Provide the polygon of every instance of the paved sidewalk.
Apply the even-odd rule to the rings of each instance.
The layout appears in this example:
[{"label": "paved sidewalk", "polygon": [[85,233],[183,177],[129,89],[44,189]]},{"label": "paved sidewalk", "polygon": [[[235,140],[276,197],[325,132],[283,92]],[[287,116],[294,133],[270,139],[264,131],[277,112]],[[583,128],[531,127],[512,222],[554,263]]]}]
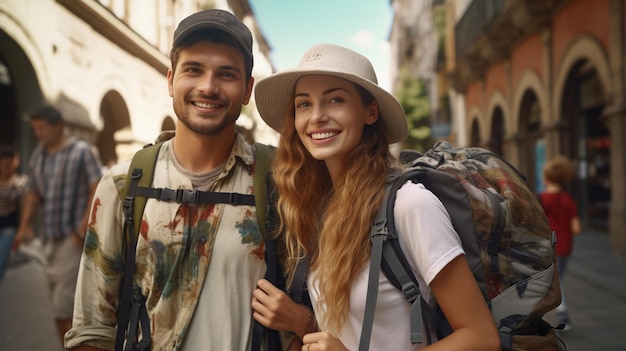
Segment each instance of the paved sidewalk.
[{"label": "paved sidewalk", "polygon": [[[559,333],[567,345],[567,351],[626,351],[626,258],[616,256],[610,253],[608,237],[604,234],[593,234],[585,233],[576,238],[575,247],[568,271],[564,279],[564,286],[569,311],[572,322],[572,330]],[[0,285],[0,350],[5,351],[61,351],[46,294],[44,278],[39,265],[32,259],[28,260],[21,256],[12,258],[12,263]],[[546,318],[556,325],[556,319],[550,313]]]},{"label": "paved sidewalk", "polygon": [[[567,305],[572,323],[572,329],[558,333],[566,343],[567,351],[622,351],[626,350],[626,258],[611,254],[607,234],[584,233],[575,238],[575,245],[568,269],[565,275],[563,284]],[[547,318],[551,322],[556,320],[551,312]]]},{"label": "paved sidewalk", "polygon": [[5,351],[62,351],[61,343],[57,334],[52,311],[50,307],[43,273],[41,269],[41,265],[34,260],[21,254],[11,256],[10,264],[0,285],[0,350]]}]

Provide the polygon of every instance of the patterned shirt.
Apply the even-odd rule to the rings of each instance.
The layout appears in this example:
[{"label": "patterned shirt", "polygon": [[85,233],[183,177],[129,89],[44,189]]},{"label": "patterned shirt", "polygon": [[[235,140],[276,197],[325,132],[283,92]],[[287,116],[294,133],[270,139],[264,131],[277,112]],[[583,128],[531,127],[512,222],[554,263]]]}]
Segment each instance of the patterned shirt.
[{"label": "patterned shirt", "polygon": [[41,144],[34,150],[30,160],[29,177],[29,190],[37,193],[42,200],[41,209],[42,218],[41,229],[43,237],[53,239],[59,239],[71,235],[81,223],[87,209],[90,194],[89,185],[97,183],[101,176],[101,163],[88,143],[71,138],[60,150],[53,153],[47,153]]},{"label": "patterned shirt", "polygon": [[[149,199],[145,207],[138,241],[135,279],[145,296],[152,336],[152,350],[180,350],[193,321],[201,320],[209,340],[202,350],[249,350],[251,343],[252,311],[250,305],[256,281],[264,276],[266,268],[263,255],[263,244],[254,206],[235,206],[220,204],[180,204]],[[129,166],[127,162],[113,167],[101,180],[95,195],[79,275],[74,313],[73,328],[66,336],[66,348],[84,344],[113,350],[122,262],[121,258],[123,234],[122,192]],[[212,190],[253,194],[254,151],[239,134],[232,151]],[[192,181],[176,169],[172,160],[171,141],[166,141],[160,149],[154,174],[153,188],[192,189]],[[210,295],[200,292],[210,288]],[[199,320],[194,314],[203,314]],[[200,303],[202,298],[211,300]]]}]

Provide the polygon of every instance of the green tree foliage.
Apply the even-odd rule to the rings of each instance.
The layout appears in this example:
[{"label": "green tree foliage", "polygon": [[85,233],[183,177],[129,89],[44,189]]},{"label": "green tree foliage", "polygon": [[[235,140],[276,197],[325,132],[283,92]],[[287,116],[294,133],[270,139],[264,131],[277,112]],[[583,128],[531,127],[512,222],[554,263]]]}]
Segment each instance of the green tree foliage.
[{"label": "green tree foliage", "polygon": [[411,77],[408,69],[405,67],[400,70],[399,75],[398,87],[395,94],[405,111],[407,116],[409,128],[409,134],[403,145],[404,148],[414,149],[421,152],[427,150],[430,140],[431,131],[430,127],[431,117],[431,109],[428,95],[426,89],[426,85],[424,80]]}]

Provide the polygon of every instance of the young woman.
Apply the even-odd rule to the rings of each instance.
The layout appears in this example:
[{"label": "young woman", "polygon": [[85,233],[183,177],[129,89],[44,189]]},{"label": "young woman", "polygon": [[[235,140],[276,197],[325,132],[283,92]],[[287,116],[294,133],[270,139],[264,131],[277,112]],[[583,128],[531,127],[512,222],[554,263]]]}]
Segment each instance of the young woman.
[{"label": "young woman", "polygon": [[[406,117],[401,106],[395,98],[377,85],[376,75],[368,59],[348,49],[333,45],[321,44],[312,47],[304,55],[297,68],[284,71],[260,81],[255,90],[256,103],[263,119],[281,134],[272,174],[279,194],[278,209],[287,250],[286,273],[290,284],[297,262],[305,256],[310,259],[307,284],[320,331],[312,330],[305,311],[266,281],[260,281],[253,299],[254,318],[266,326],[294,330],[303,343],[302,350],[358,350],[363,318],[368,278],[370,246],[370,228],[383,198],[385,183],[390,170],[401,165],[389,150],[390,143],[400,142],[406,137],[408,130]],[[431,306],[437,300],[454,330],[451,335],[425,348],[429,350],[498,350],[499,339],[494,322],[469,269],[459,239],[441,202],[422,185],[408,182],[399,190],[395,206],[395,219],[401,242],[420,286],[422,295]],[[426,345],[410,344],[409,306],[401,293],[381,273],[373,331],[370,344],[372,350],[414,350]]]}]

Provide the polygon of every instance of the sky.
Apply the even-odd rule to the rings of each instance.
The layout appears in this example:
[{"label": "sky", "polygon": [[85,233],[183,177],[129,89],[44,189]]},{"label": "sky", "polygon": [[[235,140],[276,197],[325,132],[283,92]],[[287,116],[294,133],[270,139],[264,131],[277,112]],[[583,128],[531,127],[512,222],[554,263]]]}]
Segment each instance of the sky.
[{"label": "sky", "polygon": [[317,43],[330,43],[347,47],[369,58],[373,65],[380,85],[389,91],[389,49],[388,38],[391,27],[392,13],[389,0],[249,0],[259,26],[271,48],[271,60],[278,71],[295,67],[306,50]]}]

